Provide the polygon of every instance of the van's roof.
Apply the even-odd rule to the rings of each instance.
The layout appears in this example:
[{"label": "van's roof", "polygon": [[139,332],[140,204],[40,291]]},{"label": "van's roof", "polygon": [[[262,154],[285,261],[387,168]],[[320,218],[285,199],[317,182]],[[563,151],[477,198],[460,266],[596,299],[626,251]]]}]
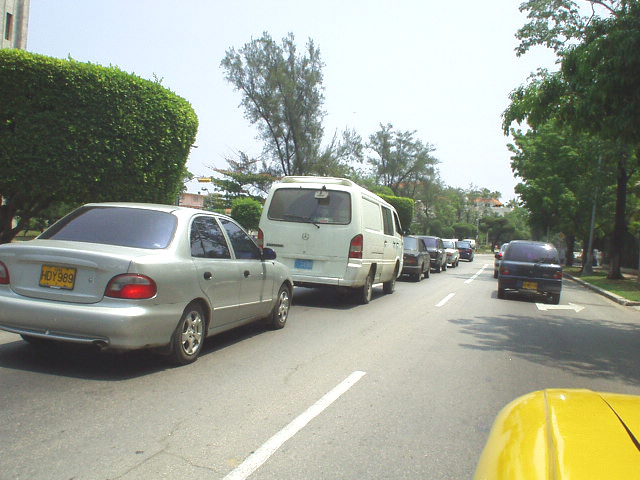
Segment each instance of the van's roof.
[{"label": "van's roof", "polygon": [[394,207],[376,194],[348,179],[335,177],[309,176],[284,176],[278,183],[274,183],[274,186],[283,187],[283,184],[307,184],[311,188],[320,188],[325,185],[330,185],[338,187],[344,187],[344,190],[355,189],[374,197],[378,199],[382,203],[388,206]]}]

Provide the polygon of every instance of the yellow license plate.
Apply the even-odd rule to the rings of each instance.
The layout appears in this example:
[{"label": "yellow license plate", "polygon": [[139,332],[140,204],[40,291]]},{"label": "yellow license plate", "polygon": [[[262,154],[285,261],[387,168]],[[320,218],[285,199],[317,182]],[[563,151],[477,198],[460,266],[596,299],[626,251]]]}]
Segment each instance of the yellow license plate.
[{"label": "yellow license plate", "polygon": [[523,289],[532,290],[537,290],[537,282],[523,282]]},{"label": "yellow license plate", "polygon": [[42,265],[42,267],[39,285],[43,287],[72,290],[74,286],[76,274],[76,268],[71,268],[46,265]]}]

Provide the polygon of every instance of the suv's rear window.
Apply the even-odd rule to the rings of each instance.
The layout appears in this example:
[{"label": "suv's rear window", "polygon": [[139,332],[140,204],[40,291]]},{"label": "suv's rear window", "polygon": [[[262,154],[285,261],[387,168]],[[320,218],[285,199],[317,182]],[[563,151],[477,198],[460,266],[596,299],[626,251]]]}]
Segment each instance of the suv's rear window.
[{"label": "suv's rear window", "polygon": [[335,190],[303,189],[298,188],[292,189],[285,188],[276,190],[272,197],[268,212],[268,218],[272,220],[322,224],[336,224],[345,225],[351,223],[351,198],[349,193]]},{"label": "suv's rear window", "polygon": [[427,248],[437,248],[437,245],[436,238],[432,237],[422,237],[423,240]]},{"label": "suv's rear window", "polygon": [[470,242],[464,241],[460,241],[456,243],[458,249],[459,248],[463,248],[470,249],[471,247],[471,246]]},{"label": "suv's rear window", "polygon": [[404,240],[404,248],[410,250],[418,250],[418,240],[417,238],[409,237],[405,237]]},{"label": "suv's rear window", "polygon": [[443,240],[444,249],[445,248],[452,249],[456,248],[456,247],[453,241],[447,241]]},{"label": "suv's rear window", "polygon": [[525,243],[513,243],[508,246],[504,255],[504,260],[508,260],[533,263],[548,263],[559,264],[559,259],[557,250],[552,245]]},{"label": "suv's rear window", "polygon": [[177,218],[169,213],[152,210],[122,207],[81,207],[68,215],[55,224],[37,238],[43,239],[64,240],[141,248],[152,249],[159,249],[166,248],[171,241],[177,224]]}]

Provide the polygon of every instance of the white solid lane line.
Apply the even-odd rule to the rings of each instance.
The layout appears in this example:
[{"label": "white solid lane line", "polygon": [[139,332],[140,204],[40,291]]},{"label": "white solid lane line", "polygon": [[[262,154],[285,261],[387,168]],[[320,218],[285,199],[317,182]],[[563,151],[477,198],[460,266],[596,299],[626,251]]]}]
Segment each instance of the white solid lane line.
[{"label": "white solid lane line", "polygon": [[441,307],[447,303],[455,294],[456,293],[450,293],[435,306],[437,307]]},{"label": "white solid lane line", "polygon": [[359,381],[367,372],[355,371],[339,384],[326,394],[318,401],[272,437],[248,457],[237,467],[228,474],[223,480],[244,480],[248,477],[274,454],[281,446],[309,423],[314,418],[320,414],[343,394]]},{"label": "white solid lane line", "polygon": [[470,283],[478,277],[486,268],[490,266],[489,264],[484,264],[482,268],[473,276],[469,279],[464,282],[465,284],[469,284]]}]

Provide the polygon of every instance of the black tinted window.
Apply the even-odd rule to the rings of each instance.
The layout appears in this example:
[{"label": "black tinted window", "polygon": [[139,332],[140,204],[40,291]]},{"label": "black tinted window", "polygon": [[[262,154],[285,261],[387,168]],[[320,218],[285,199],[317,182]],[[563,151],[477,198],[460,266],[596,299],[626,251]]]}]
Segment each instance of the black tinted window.
[{"label": "black tinted window", "polygon": [[394,235],[394,228],[392,212],[389,208],[382,206],[384,235]]},{"label": "black tinted window", "polygon": [[432,237],[424,237],[423,240],[425,244],[428,248],[436,248],[436,239]]},{"label": "black tinted window", "polygon": [[302,189],[285,189],[277,189],[272,196],[268,212],[268,218],[274,220],[297,222],[314,222],[320,224],[349,224],[351,220],[351,198],[348,192],[332,190]]},{"label": "black tinted window", "polygon": [[191,252],[192,256],[202,258],[230,258],[230,254],[228,246],[221,229],[214,217],[204,217],[198,217],[193,221],[191,229]]},{"label": "black tinted window", "polygon": [[235,223],[222,218],[221,222],[227,233],[230,239],[236,258],[241,259],[261,259],[261,253],[259,248],[251,238]]},{"label": "black tinted window", "polygon": [[508,260],[533,263],[550,263],[559,264],[559,260],[557,251],[552,245],[521,243],[513,243],[508,246],[504,256],[504,260]]},{"label": "black tinted window", "polygon": [[159,249],[166,248],[171,242],[177,223],[176,217],[170,213],[153,210],[123,207],[81,207],[65,217],[43,233],[39,238],[44,239],[76,241],[130,247],[153,249]]}]

